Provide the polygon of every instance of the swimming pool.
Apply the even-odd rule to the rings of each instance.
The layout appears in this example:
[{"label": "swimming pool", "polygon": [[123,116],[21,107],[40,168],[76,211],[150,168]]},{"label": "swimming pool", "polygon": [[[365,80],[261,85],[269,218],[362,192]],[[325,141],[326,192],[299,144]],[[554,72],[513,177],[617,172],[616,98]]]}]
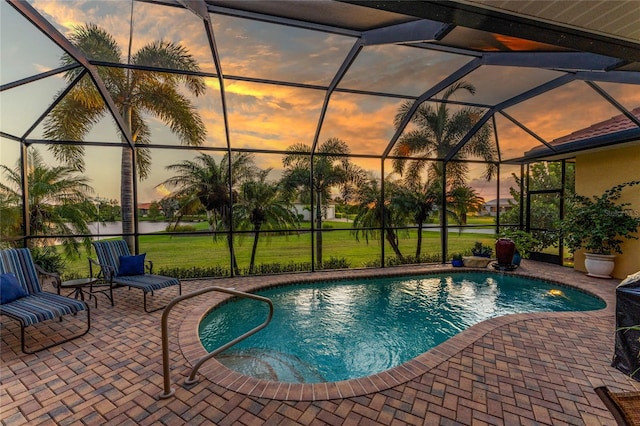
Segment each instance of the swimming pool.
[{"label": "swimming pool", "polygon": [[[267,328],[219,355],[216,359],[230,369],[261,379],[298,383],[332,382],[367,376],[392,368],[416,357],[471,326],[487,319],[508,314],[548,311],[575,311],[601,309],[606,304],[600,299],[568,286],[506,274],[472,272],[414,276],[311,283],[274,288],[256,293],[271,299],[276,307],[273,321]],[[200,324],[199,332],[202,343],[207,350],[212,350],[262,322],[266,316],[266,307],[249,300],[235,300],[212,310]]]}]

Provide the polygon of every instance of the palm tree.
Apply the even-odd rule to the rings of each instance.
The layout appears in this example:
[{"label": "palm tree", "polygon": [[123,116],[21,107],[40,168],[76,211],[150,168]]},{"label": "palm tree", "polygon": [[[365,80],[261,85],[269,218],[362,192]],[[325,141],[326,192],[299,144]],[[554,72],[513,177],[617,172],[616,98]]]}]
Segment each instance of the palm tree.
[{"label": "palm tree", "polygon": [[367,181],[360,185],[355,195],[355,199],[358,207],[358,211],[353,223],[354,232],[356,240],[359,241],[360,235],[364,236],[366,243],[371,238],[376,239],[380,237],[381,228],[384,222],[384,230],[382,230],[387,241],[398,258],[402,259],[403,256],[399,248],[399,239],[395,227],[404,225],[404,220],[407,214],[399,209],[390,208],[393,195],[399,188],[395,183],[389,180],[385,182],[385,200],[382,201],[380,181],[376,178],[370,176]]},{"label": "palm tree", "polygon": [[475,189],[467,185],[464,185],[453,188],[449,193],[449,197],[452,209],[456,214],[458,225],[467,225],[467,214],[480,211],[485,202],[484,198],[479,195]]},{"label": "palm tree", "polygon": [[[229,191],[230,181],[233,188],[237,188],[245,181],[256,173],[254,157],[251,153],[236,152],[231,154],[231,177],[229,173],[229,155],[225,154],[218,164],[214,157],[205,153],[201,153],[193,160],[188,160],[165,167],[173,175],[157,186],[162,186],[177,188],[171,195],[174,199],[184,199],[180,211],[191,211],[198,206],[203,206],[208,216],[209,229],[213,232],[230,230],[232,217],[231,212],[231,206],[236,196],[236,190]],[[235,270],[238,270],[235,255],[231,250],[231,256]],[[227,241],[231,249],[231,234],[227,231]]]},{"label": "palm tree", "polygon": [[319,145],[313,158],[313,176],[310,176],[311,170],[311,147],[301,143],[292,145],[287,148],[287,153],[282,160],[285,168],[282,181],[286,190],[291,192],[295,190],[302,189],[313,198],[315,205],[316,251],[316,264],[322,264],[322,213],[331,197],[331,190],[339,187],[343,199],[349,198],[358,182],[362,181],[363,173],[361,169],[350,162],[347,156],[350,152],[348,145],[343,141],[337,138],[330,138]]},{"label": "palm tree", "polygon": [[233,215],[236,219],[237,229],[252,229],[254,237],[249,269],[250,274],[254,272],[255,258],[261,230],[285,230],[298,224],[298,216],[280,190],[280,183],[266,182],[266,178],[272,169],[258,171],[256,179],[248,180],[241,184],[238,196],[238,201],[234,205]]},{"label": "palm tree", "polygon": [[[86,177],[77,174],[75,169],[64,166],[48,167],[36,149],[30,149],[28,155],[27,188],[28,218],[31,235],[61,235],[90,234],[88,223],[96,216],[95,208],[89,198],[93,191]],[[5,212],[19,221],[23,194],[22,189],[21,164],[19,160],[14,170],[0,164],[0,169],[5,180],[0,183],[0,196],[3,203],[3,217]],[[63,245],[66,256],[72,257],[79,254],[80,243],[77,238],[63,238]],[[88,251],[91,246],[91,237],[82,237],[82,243]],[[37,244],[44,245],[53,240],[43,239]],[[11,239],[12,235],[2,235],[2,240]],[[17,230],[21,226],[13,224],[10,228]]]},{"label": "palm tree", "polygon": [[[433,183],[437,197],[437,204],[440,208],[440,223],[444,223],[444,216],[454,213],[442,205],[442,194],[452,189],[466,184],[469,167],[464,161],[452,161],[446,162],[446,183],[443,188],[442,178],[445,166],[444,161],[435,161],[435,159],[444,159],[476,124],[482,115],[482,110],[474,107],[465,107],[455,112],[450,111],[446,102],[440,102],[438,108],[426,103],[420,105],[410,120],[418,127],[403,135],[394,148],[394,155],[398,157],[393,160],[393,169],[408,181],[417,182],[421,180],[421,175],[426,168],[428,180]],[[492,126],[486,123],[474,134],[458,152],[455,159],[463,160],[471,156],[479,157],[488,162],[485,169],[484,178],[489,181],[496,172],[495,162],[497,154],[492,141]],[[464,82],[458,82],[447,89],[442,98],[446,101],[459,90],[465,90],[475,95],[475,86]],[[404,120],[411,107],[411,102],[405,102],[401,106],[394,120],[396,127]],[[416,159],[406,159],[412,155],[417,155]]]},{"label": "palm tree", "polygon": [[[205,209],[209,224],[209,228],[212,232],[225,229],[228,222],[231,204],[231,195],[229,191],[230,178],[229,173],[229,157],[226,153],[219,162],[211,154],[201,153],[193,160],[186,160],[182,162],[166,166],[166,170],[173,175],[158,185],[176,189],[170,196],[175,199],[184,199],[179,210],[187,210],[194,206],[201,205]],[[231,179],[235,188],[254,174],[256,170],[253,153],[232,153]]]},{"label": "palm tree", "polygon": [[407,182],[403,185],[395,185],[390,201],[392,208],[407,215],[409,220],[418,225],[418,233],[416,251],[416,259],[420,259],[423,234],[423,226],[433,211],[433,208],[438,202],[437,194],[431,184],[419,182]]},{"label": "palm tree", "polygon": [[[149,150],[140,146],[150,144],[150,130],[142,114],[150,114],[165,122],[182,143],[192,146],[199,146],[204,142],[206,131],[202,120],[189,99],[180,93],[179,88],[182,84],[192,95],[199,96],[205,92],[204,78],[187,73],[178,73],[147,71],[132,69],[100,67],[99,73],[124,120],[125,126],[137,146],[135,154],[138,178],[143,179],[149,174],[151,160]],[[45,138],[53,140],[84,140],[90,130],[109,111],[89,76],[85,75],[55,107],[45,122]],[[196,72],[200,70],[192,55],[181,45],[161,40],[152,42],[143,47],[127,60],[128,64],[164,68],[181,71]],[[90,59],[117,63],[121,63],[121,51],[112,35],[93,24],[76,27],[69,40]],[[133,167],[134,151],[127,145],[123,135],[120,136],[123,143],[121,166],[121,199],[123,234],[130,234],[134,232]],[[84,147],[80,145],[52,144],[48,147],[58,159],[80,171],[84,171]],[[83,71],[77,68],[66,72],[65,79],[72,81]],[[76,62],[66,53],[61,59],[63,66]],[[129,246],[133,250],[133,236],[124,236]]]},{"label": "palm tree", "polygon": [[[474,107],[466,107],[452,113],[445,101],[434,107],[426,102],[420,105],[411,119],[418,128],[403,135],[398,141],[394,149],[394,156],[403,157],[418,155],[416,159],[398,158],[393,160],[393,170],[411,181],[419,181],[422,173],[426,168],[429,181],[441,183],[443,173],[443,163],[439,161],[424,161],[431,159],[444,159],[447,155],[473,127],[482,115],[482,110]],[[473,135],[457,154],[456,159],[464,160],[470,156],[479,157],[488,162],[483,176],[488,180],[497,172],[494,162],[497,156],[492,140],[492,126],[485,125]],[[446,164],[447,187],[451,188],[464,185],[469,171],[468,165],[464,162],[451,161]],[[464,82],[459,82],[448,88],[442,99],[446,101],[459,90],[465,90],[474,95],[475,87]],[[396,127],[403,121],[411,107],[412,102],[405,102],[401,106],[394,120]]]}]

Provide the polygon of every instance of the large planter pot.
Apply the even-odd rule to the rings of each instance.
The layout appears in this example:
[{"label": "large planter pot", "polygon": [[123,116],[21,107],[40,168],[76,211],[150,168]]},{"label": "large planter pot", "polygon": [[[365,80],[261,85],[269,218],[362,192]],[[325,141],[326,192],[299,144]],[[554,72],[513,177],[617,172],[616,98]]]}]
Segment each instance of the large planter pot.
[{"label": "large planter pot", "polygon": [[499,265],[511,265],[515,252],[515,243],[511,239],[505,238],[501,238],[497,240],[495,245],[496,255],[497,261]]},{"label": "large planter pot", "polygon": [[585,253],[585,266],[587,270],[587,275],[592,277],[603,278],[611,278],[611,273],[615,266],[614,260],[616,255],[606,255],[590,253]]},{"label": "large planter pot", "polygon": [[522,257],[520,253],[519,252],[515,252],[512,259],[512,263],[519,266],[521,263]]}]

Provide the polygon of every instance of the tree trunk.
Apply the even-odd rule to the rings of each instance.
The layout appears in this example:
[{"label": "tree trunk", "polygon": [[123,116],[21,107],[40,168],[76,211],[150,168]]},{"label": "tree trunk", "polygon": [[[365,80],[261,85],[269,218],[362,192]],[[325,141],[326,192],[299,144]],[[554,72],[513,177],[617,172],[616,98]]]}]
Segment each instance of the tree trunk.
[{"label": "tree trunk", "polygon": [[231,234],[232,219],[231,212],[226,205],[221,213],[221,221],[225,224],[227,235],[227,241],[230,252],[232,267],[236,275],[239,275],[239,269],[236,258],[235,254],[235,250],[233,244],[233,238]]},{"label": "tree trunk", "polygon": [[255,225],[254,228],[254,239],[251,256],[249,270],[249,274],[253,274],[254,270],[255,258],[257,250],[258,242],[259,238],[259,234],[261,226],[259,225]]},{"label": "tree trunk", "polygon": [[416,252],[416,261],[420,261],[419,260],[421,253],[421,248],[423,236],[422,234],[423,228],[423,222],[419,221],[421,222],[418,222],[418,234]]},{"label": "tree trunk", "polygon": [[232,244],[232,237],[230,232],[227,232],[227,238],[228,246],[230,250],[230,253],[232,265],[233,270],[236,275],[239,275],[239,268],[237,262],[236,256],[235,255],[235,251]]},{"label": "tree trunk", "polygon": [[214,222],[214,214],[212,210],[206,210],[207,219],[209,227],[209,231],[212,232],[216,231],[215,230],[213,220]]},{"label": "tree trunk", "polygon": [[[121,204],[122,230],[123,234],[133,234],[134,230],[134,212],[135,204],[133,194],[134,183],[133,178],[134,173],[133,152],[129,146],[124,136],[122,139],[123,145],[121,163]],[[131,108],[125,106],[123,113],[124,117],[124,121],[128,128],[130,135],[132,130],[131,115]],[[126,242],[131,253],[135,253],[135,237],[132,235],[123,235],[123,238]]]},{"label": "tree trunk", "polygon": [[316,263],[318,267],[322,267],[322,211],[320,202],[321,200],[321,192],[317,190],[316,195],[317,200],[316,201]]},{"label": "tree trunk", "polygon": [[387,228],[385,232],[387,241],[389,242],[394,252],[398,258],[402,259],[403,257],[399,249],[397,236],[393,231],[392,229],[388,228]]}]

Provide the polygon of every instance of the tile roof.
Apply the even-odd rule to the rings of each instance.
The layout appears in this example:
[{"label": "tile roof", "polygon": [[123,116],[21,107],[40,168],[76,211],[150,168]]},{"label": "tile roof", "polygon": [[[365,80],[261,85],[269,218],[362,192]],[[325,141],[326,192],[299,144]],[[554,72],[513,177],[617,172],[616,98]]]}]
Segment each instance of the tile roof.
[{"label": "tile roof", "polygon": [[[590,139],[595,137],[632,129],[639,127],[623,114],[621,114],[594,124],[586,128],[578,130],[568,135],[556,139],[550,142],[551,145],[557,145],[569,142]],[[640,119],[640,107],[637,107],[629,112],[639,119]]]}]

